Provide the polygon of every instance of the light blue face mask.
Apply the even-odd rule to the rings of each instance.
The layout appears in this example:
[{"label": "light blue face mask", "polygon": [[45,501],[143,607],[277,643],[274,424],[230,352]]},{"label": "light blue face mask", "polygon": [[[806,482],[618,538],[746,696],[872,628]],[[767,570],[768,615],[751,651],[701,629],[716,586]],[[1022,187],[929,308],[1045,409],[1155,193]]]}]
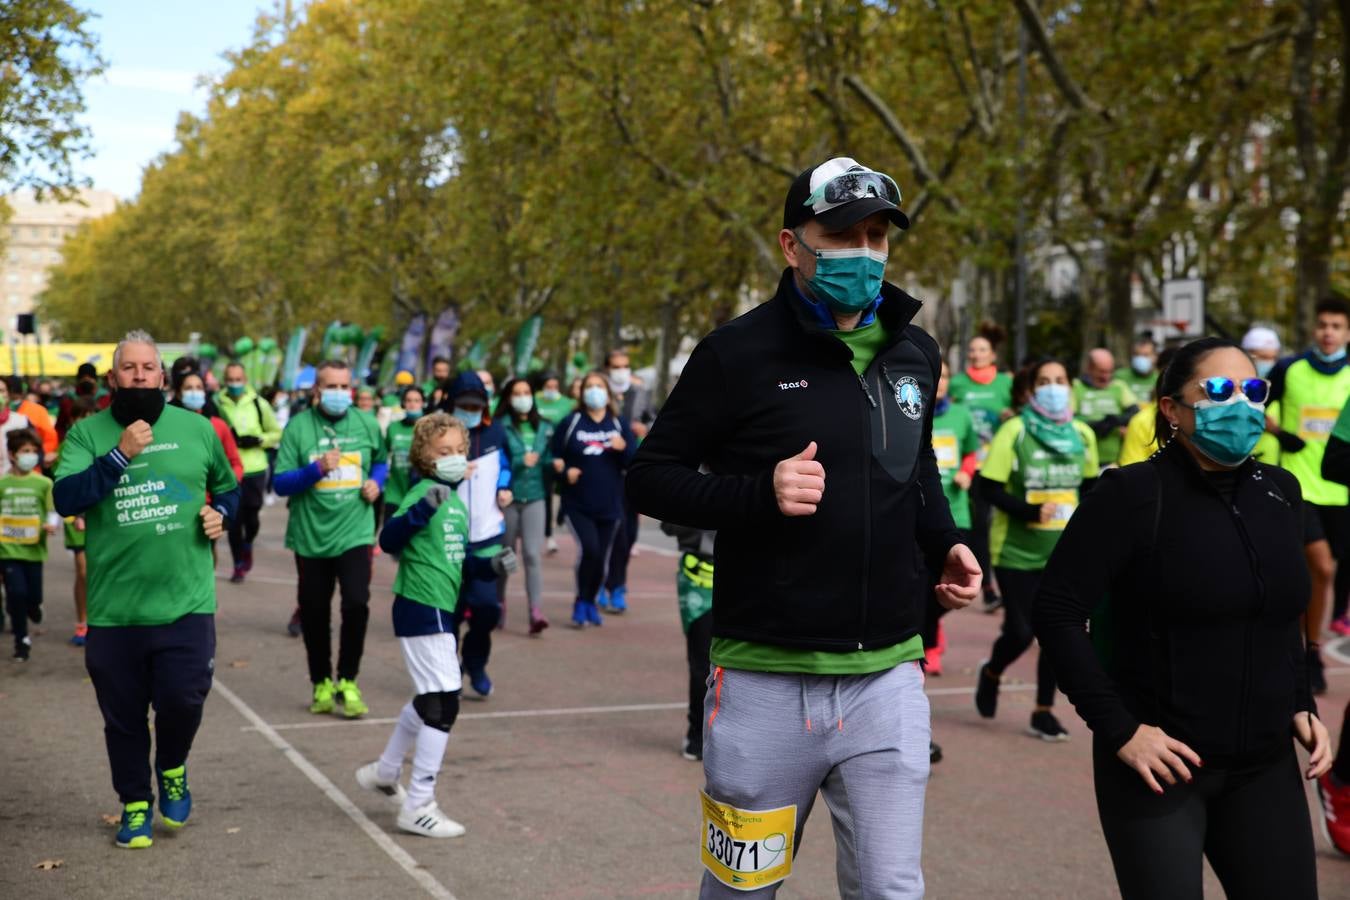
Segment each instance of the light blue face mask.
[{"label": "light blue face mask", "polygon": [[339,417],[345,414],[353,402],[350,391],[346,389],[325,389],[320,392],[320,407],[322,411],[333,417]]},{"label": "light blue face mask", "polygon": [[1191,407],[1195,413],[1195,431],[1189,437],[1194,446],[1206,456],[1223,466],[1236,467],[1249,457],[1266,428],[1265,404],[1254,404],[1244,399],[1236,399],[1225,403],[1216,403],[1208,400],[1200,401]]},{"label": "light blue face mask", "polygon": [[404,421],[414,421],[418,419],[423,415],[423,409],[409,410],[404,410]]},{"label": "light blue face mask", "polygon": [[1275,366],[1276,360],[1254,360],[1255,369],[1259,377],[1266,378]]},{"label": "light blue face mask", "polygon": [[1069,410],[1070,400],[1070,390],[1067,385],[1055,384],[1044,384],[1034,390],[1035,402],[1048,414],[1054,416],[1062,416]]},{"label": "light blue face mask", "polygon": [[1331,354],[1325,354],[1315,348],[1312,351],[1315,357],[1320,361],[1324,363],[1332,363],[1337,362],[1343,359],[1347,356],[1347,349],[1343,347]]},{"label": "light blue face mask", "polygon": [[843,314],[856,314],[868,308],[879,296],[884,276],[887,257],[883,253],[866,248],[853,248],[834,250],[815,250],[799,238],[798,243],[816,257],[816,272],[807,282],[813,293],[834,311]]},{"label": "light blue face mask", "polygon": [[605,389],[597,385],[593,385],[586,388],[583,392],[583,403],[588,409],[596,411],[604,409],[608,404],[608,395]]},{"label": "light blue face mask", "polygon": [[457,484],[463,480],[467,472],[467,457],[462,454],[454,454],[438,458],[435,463],[436,475],[441,481],[451,484]]},{"label": "light blue face mask", "polygon": [[469,429],[473,429],[478,427],[482,424],[483,414],[482,410],[468,410],[457,407],[453,411],[453,415],[458,419]]},{"label": "light blue face mask", "polygon": [[1134,372],[1139,375],[1144,376],[1152,373],[1154,369],[1154,358],[1147,356],[1137,355],[1132,357],[1131,362],[1131,367]]},{"label": "light blue face mask", "polygon": [[181,395],[181,399],[184,407],[193,411],[199,411],[203,409],[206,401],[206,395],[205,391],[199,390],[184,390]]}]

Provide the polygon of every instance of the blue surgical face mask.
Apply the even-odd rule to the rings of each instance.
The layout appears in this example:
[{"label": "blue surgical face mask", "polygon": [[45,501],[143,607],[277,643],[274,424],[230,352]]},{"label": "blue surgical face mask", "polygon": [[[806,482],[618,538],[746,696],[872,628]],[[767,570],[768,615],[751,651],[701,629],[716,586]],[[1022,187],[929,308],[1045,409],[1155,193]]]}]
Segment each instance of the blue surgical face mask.
[{"label": "blue surgical face mask", "polygon": [[561,393],[555,389],[545,389],[541,391],[541,398],[544,402],[553,403],[557,402],[561,397]]},{"label": "blue surgical face mask", "polygon": [[184,390],[181,395],[181,400],[184,407],[193,411],[199,411],[203,409],[206,401],[206,393],[202,390]]},{"label": "blue surgical face mask", "polygon": [[591,385],[583,390],[583,403],[588,409],[597,411],[605,408],[608,404],[608,395],[605,389],[597,385]]},{"label": "blue surgical face mask", "polygon": [[798,238],[800,245],[816,257],[816,272],[807,282],[813,293],[834,311],[843,314],[855,314],[867,309],[880,294],[887,258],[885,254],[868,248],[853,248],[834,250],[815,250]]},{"label": "blue surgical face mask", "polygon": [[1330,354],[1325,354],[1315,347],[1312,351],[1317,359],[1324,363],[1333,363],[1341,360],[1345,358],[1347,354],[1346,348],[1342,347],[1337,351]]},{"label": "blue surgical face mask", "polygon": [[1195,414],[1195,432],[1188,437],[1197,449],[1215,462],[1228,467],[1236,467],[1249,457],[1266,428],[1265,404],[1254,404],[1242,398],[1223,403],[1216,403],[1206,400],[1196,403],[1193,407]]},{"label": "blue surgical face mask", "polygon": [[435,465],[436,476],[439,480],[451,484],[457,484],[463,480],[467,471],[467,457],[461,453],[437,458]]},{"label": "blue surgical face mask", "polygon": [[353,401],[349,389],[325,389],[320,392],[320,407],[322,411],[333,417],[341,417],[351,406]]},{"label": "blue surgical face mask", "polygon": [[1139,375],[1147,375],[1152,373],[1154,369],[1154,358],[1147,356],[1137,355],[1132,357],[1131,362],[1131,366],[1134,372]]},{"label": "blue surgical face mask", "polygon": [[1266,378],[1276,365],[1276,360],[1254,360],[1254,366],[1259,377]]},{"label": "blue surgical face mask", "polygon": [[1055,384],[1047,384],[1035,388],[1034,397],[1037,405],[1047,413],[1053,416],[1061,416],[1068,412],[1070,405],[1070,390],[1067,385]]},{"label": "blue surgical face mask", "polygon": [[424,411],[422,409],[410,410],[405,409],[404,414],[404,420],[409,422],[414,421],[421,417]]},{"label": "blue surgical face mask", "polygon": [[467,428],[472,429],[479,427],[482,423],[483,413],[481,409],[477,410],[467,410],[456,406],[453,411],[453,415],[461,421]]}]

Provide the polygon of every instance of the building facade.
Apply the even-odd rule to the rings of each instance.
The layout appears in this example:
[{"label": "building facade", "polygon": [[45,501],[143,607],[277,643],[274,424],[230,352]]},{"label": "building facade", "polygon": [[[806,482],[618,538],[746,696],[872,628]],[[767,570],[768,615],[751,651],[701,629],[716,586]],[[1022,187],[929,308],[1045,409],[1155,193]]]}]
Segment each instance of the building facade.
[{"label": "building facade", "polygon": [[[37,296],[46,287],[48,270],[60,260],[62,244],[83,221],[113,213],[117,200],[116,195],[107,191],[81,190],[68,202],[48,198],[39,202],[31,191],[21,191],[5,197],[13,215],[1,228],[5,229],[0,256],[0,330],[13,334],[16,315],[34,311]],[[48,338],[45,326],[42,330],[43,340]]]}]

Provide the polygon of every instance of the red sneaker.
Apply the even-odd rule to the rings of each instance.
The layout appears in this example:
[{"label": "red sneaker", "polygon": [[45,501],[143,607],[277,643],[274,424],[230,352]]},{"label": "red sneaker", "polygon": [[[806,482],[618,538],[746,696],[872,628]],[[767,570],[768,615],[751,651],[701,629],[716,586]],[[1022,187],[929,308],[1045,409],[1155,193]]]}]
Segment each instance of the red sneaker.
[{"label": "red sneaker", "polygon": [[1330,630],[1340,636],[1350,636],[1350,615],[1335,618],[1330,624]]},{"label": "red sneaker", "polygon": [[1343,854],[1350,856],[1350,785],[1342,784],[1329,772],[1318,779],[1317,786],[1323,813],[1322,821],[1324,833],[1329,843]]},{"label": "red sneaker", "polygon": [[536,636],[549,627],[549,622],[542,616],[531,619],[529,629],[530,636]]},{"label": "red sneaker", "polygon": [[924,670],[926,675],[933,676],[941,676],[942,672],[941,665],[942,650],[940,646],[925,649],[925,659]]}]

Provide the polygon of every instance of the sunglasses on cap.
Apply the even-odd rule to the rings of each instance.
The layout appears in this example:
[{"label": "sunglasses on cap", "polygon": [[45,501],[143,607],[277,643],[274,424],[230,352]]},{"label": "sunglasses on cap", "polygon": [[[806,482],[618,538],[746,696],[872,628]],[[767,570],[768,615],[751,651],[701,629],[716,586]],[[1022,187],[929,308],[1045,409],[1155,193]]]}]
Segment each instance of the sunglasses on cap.
[{"label": "sunglasses on cap", "polygon": [[1234,398],[1235,393],[1241,393],[1250,403],[1265,404],[1270,396],[1270,382],[1266,379],[1257,377],[1245,379],[1238,382],[1224,376],[1216,376],[1198,382],[1206,399],[1214,403],[1227,403]]},{"label": "sunglasses on cap", "polygon": [[846,172],[832,178],[819,187],[804,201],[803,205],[814,207],[819,203],[831,207],[856,200],[872,197],[883,199],[897,206],[901,200],[901,193],[895,181],[883,173],[868,171],[864,172]]}]

